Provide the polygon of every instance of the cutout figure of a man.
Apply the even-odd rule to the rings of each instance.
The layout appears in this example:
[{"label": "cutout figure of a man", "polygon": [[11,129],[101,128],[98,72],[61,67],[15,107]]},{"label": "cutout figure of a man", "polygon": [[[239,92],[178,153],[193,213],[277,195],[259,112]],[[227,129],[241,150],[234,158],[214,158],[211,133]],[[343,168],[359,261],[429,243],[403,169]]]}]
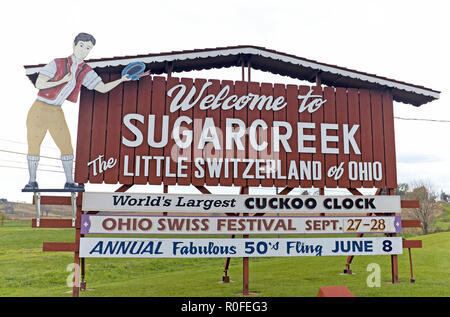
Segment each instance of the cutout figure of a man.
[{"label": "cutout figure of a man", "polygon": [[73,190],[83,188],[73,182],[73,165],[74,153],[69,130],[61,106],[65,100],[77,102],[82,85],[88,89],[104,93],[108,92],[124,81],[128,81],[131,79],[126,75],[117,80],[104,84],[101,79],[89,65],[84,60],[97,42],[91,34],[81,33],[75,37],[73,44],[73,54],[66,58],[59,58],[55,59],[41,69],[35,84],[39,90],[37,99],[29,110],[26,123],[27,127],[28,151],[27,159],[30,178],[24,189],[38,189],[36,178],[37,169],[40,158],[40,147],[47,131],[49,132],[61,152],[61,160],[66,179],[64,189]]}]

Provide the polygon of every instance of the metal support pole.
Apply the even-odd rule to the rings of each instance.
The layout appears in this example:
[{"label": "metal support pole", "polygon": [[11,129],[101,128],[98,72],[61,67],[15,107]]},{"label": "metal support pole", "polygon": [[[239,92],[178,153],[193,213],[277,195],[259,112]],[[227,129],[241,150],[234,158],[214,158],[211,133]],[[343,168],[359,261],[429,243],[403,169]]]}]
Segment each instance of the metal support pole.
[{"label": "metal support pole", "polygon": [[75,192],[71,192],[71,197],[72,215],[72,227],[75,227],[75,223],[77,210],[76,201],[76,194]]},{"label": "metal support pole", "polygon": [[413,266],[412,259],[411,248],[408,248],[409,255],[410,267],[410,282],[412,283],[416,282],[415,281],[413,274]]},{"label": "metal support pole", "polygon": [[[325,191],[324,188],[319,188],[319,195],[321,196],[325,195]],[[325,216],[325,213],[320,213],[320,216]]]},{"label": "metal support pole", "polygon": [[[243,261],[243,295],[249,295],[249,258],[244,256]],[[247,81],[250,82],[251,76],[251,65],[249,61],[247,64],[247,77],[248,75]],[[249,190],[248,186],[243,186],[242,188],[241,186],[240,194],[248,194]],[[249,238],[249,235],[243,235],[243,238]],[[244,71],[242,74],[242,81],[244,81]],[[243,216],[248,216],[248,214],[244,213],[243,212]]]},{"label": "metal support pole", "polygon": [[[231,259],[230,257],[227,257],[224,266],[224,274],[222,278],[223,283],[229,283],[230,281],[230,279],[227,273],[228,273],[228,271]],[[196,187],[201,193],[207,195],[212,193],[208,190],[208,189],[203,186],[196,186]],[[166,194],[167,190],[166,187],[164,187],[164,191]],[[235,216],[240,214],[226,214],[229,215],[231,215]],[[235,235],[231,235],[232,240],[234,237],[235,239]]]},{"label": "metal support pole", "polygon": [[36,227],[39,227],[40,225],[40,220],[41,202],[41,197],[39,192],[34,192],[34,197],[36,212]]},{"label": "metal support pole", "polygon": [[172,62],[168,62],[167,64],[166,62],[165,69],[167,73],[167,78],[171,78],[172,76],[173,65]]},{"label": "metal support pole", "polygon": [[[82,291],[86,291],[85,271],[85,258],[81,258],[81,275],[80,290]],[[82,238],[85,235],[81,235]]]},{"label": "metal support pole", "polygon": [[316,86],[321,86],[321,78],[320,73],[319,71],[316,75]]},{"label": "metal support pole", "polygon": [[[80,269],[81,263],[79,255],[80,244],[81,234],[81,226],[75,227],[75,242],[76,248],[74,254],[74,270],[73,293],[73,297],[79,297],[80,287]],[[81,219],[82,211],[81,207],[82,203],[82,197],[83,193],[79,193],[78,198],[77,205],[77,210],[76,217],[81,220]],[[84,286],[85,288],[84,275],[83,273],[83,277]],[[84,273],[84,267],[82,272]],[[84,266],[84,262],[83,265]]]},{"label": "metal support pole", "polygon": [[[76,209],[74,210],[78,213],[79,212],[79,217],[80,221],[79,222],[80,238],[84,238],[84,234],[81,234],[81,216],[83,212],[81,206],[82,208],[82,199],[81,197],[82,193],[80,193],[78,200],[75,194],[76,193],[72,193],[72,207]],[[85,291],[86,289],[85,272],[85,258],[80,258],[80,287],[80,291]],[[77,214],[75,214],[75,219],[73,219],[72,226],[74,226],[75,228],[76,222],[76,216]],[[78,247],[80,245],[79,241],[78,243]],[[79,211],[78,210],[79,207]]]},{"label": "metal support pole", "polygon": [[[243,261],[243,295],[249,295],[249,258],[244,256]],[[240,194],[247,194],[249,193],[249,189],[246,185],[241,188]],[[243,235],[243,238],[249,238],[249,235]],[[248,214],[244,213],[243,216],[248,216]]]},{"label": "metal support pole", "polygon": [[[398,256],[396,255],[391,255],[391,259],[392,277],[392,283],[395,284],[399,283],[398,272]],[[391,234],[390,236],[395,236],[395,234]]]},{"label": "metal support pole", "polygon": [[[394,254],[396,255],[391,255],[391,263],[392,279],[392,283],[394,284],[399,283],[398,270],[398,255]],[[395,193],[395,189],[388,189],[390,188],[386,189],[386,195],[394,195]],[[394,233],[391,234],[389,234],[389,236],[394,237],[397,235]],[[390,215],[394,215],[396,214],[392,214]]]},{"label": "metal support pole", "polygon": [[[168,193],[168,185],[163,184],[163,193]],[[166,216],[169,214],[167,212],[163,212],[163,215]]]},{"label": "metal support pole", "polygon": [[[225,262],[224,269],[224,274],[222,278],[223,283],[229,283],[230,281],[230,279],[227,273],[229,268],[231,258],[229,257],[227,257]],[[232,239],[235,238],[235,235],[232,235],[231,237]]]},{"label": "metal support pole", "polygon": [[[354,258],[354,255],[352,255],[347,257],[345,268],[343,272],[345,274],[352,274],[352,269],[351,271],[350,265],[352,262]],[[350,192],[351,194],[356,195],[362,195],[362,193],[358,190],[355,188],[347,188]],[[365,234],[361,233],[356,236],[358,237],[363,237],[363,235]],[[369,213],[365,215],[370,217],[371,213]],[[379,192],[377,191],[378,194],[376,195],[379,195]]]}]

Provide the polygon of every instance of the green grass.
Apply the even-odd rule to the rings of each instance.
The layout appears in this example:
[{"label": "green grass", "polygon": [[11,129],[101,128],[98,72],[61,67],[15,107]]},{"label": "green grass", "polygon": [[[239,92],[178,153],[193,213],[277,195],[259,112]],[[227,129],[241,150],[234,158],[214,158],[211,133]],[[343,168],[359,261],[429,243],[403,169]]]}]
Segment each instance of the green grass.
[{"label": "green grass", "polygon": [[[390,256],[363,256],[355,257],[352,264],[353,275],[341,275],[347,257],[304,257],[250,258],[250,292],[257,292],[262,296],[273,297],[316,296],[320,286],[346,285],[356,296],[450,296],[450,231],[411,238],[423,240],[423,249],[412,249],[415,283],[410,283],[409,259],[407,249],[399,257],[399,284],[391,284]],[[222,296],[229,297],[238,296],[242,289],[242,258],[232,258],[229,273],[232,283],[220,283],[223,272],[224,259],[86,259],[87,291],[79,293],[81,297],[100,296],[180,296],[199,297]],[[0,228],[0,296],[71,296],[71,288],[65,284],[70,272],[66,271],[67,266],[73,262],[73,253],[57,252],[42,252],[42,241],[73,241],[75,234],[73,229],[57,229],[31,228],[29,221],[7,221]],[[366,281],[369,274],[366,270],[368,263],[378,263],[381,268],[381,287],[368,288]]]},{"label": "green grass", "polygon": [[442,202],[441,205],[443,209],[443,213],[434,221],[434,228],[438,230],[444,231],[448,231],[450,228],[450,204]]}]

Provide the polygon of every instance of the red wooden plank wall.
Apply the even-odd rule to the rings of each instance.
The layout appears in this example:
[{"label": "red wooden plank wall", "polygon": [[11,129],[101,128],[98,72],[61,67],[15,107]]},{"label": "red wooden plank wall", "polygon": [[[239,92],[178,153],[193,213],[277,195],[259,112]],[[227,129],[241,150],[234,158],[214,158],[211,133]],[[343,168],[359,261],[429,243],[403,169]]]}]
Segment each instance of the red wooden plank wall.
[{"label": "red wooden plank wall", "polygon": [[[281,161],[280,169],[277,165],[277,170],[279,169],[279,176],[274,181],[274,185],[279,187],[286,186],[287,182],[287,173],[286,166],[287,162],[286,161],[287,153],[284,145],[280,141],[279,146],[278,158],[277,162]],[[274,100],[275,100],[282,95],[286,101],[286,94],[285,85],[279,84],[274,84],[273,89],[273,96]],[[273,112],[274,117],[274,121],[279,121],[286,122],[287,120],[286,114],[287,106],[283,109],[278,111]],[[287,132],[285,127],[279,127],[279,134],[284,136]]]},{"label": "red wooden plank wall", "polygon": [[[295,136],[298,134],[297,124],[298,120],[298,110],[299,104],[298,93],[298,87],[294,85],[287,85],[286,90],[286,100],[287,104],[286,113],[287,118],[286,121],[289,122],[292,128],[292,135]],[[296,137],[291,137],[288,142],[292,152],[288,152],[286,156],[287,162],[286,162],[288,177],[287,182],[287,186],[294,188],[299,186],[300,182],[299,178],[289,177],[290,163],[292,161],[298,162],[298,143]]]},{"label": "red wooden plank wall", "polygon": [[[76,152],[75,181],[79,183],[137,184],[196,185],[276,186],[330,188],[357,188],[362,187],[393,188],[397,187],[393,107],[392,95],[387,91],[310,86],[303,86],[237,81],[210,80],[211,85],[199,96],[206,79],[170,78],[155,76],[121,84],[106,95],[83,88],[81,93]],[[188,110],[169,111],[170,104],[178,90],[168,97],[167,91],[180,83],[186,85],[186,95],[193,86],[196,90],[189,103],[200,97],[219,94],[222,88],[229,86],[230,90],[227,96],[235,95],[239,98],[248,94],[272,96],[273,100],[282,95],[288,105],[279,111],[224,109],[220,108],[200,110],[198,104]],[[233,150],[226,150],[226,118],[237,118],[245,123],[247,133],[240,139],[245,150],[238,150],[232,141]],[[187,128],[192,131],[193,142],[188,148],[179,150],[172,135],[171,127],[180,116],[186,116],[192,119],[192,124],[181,123],[180,140],[186,140],[181,131]],[[212,118],[220,141],[220,150],[214,149],[211,142],[207,142],[203,150],[197,148],[206,118]],[[130,120],[142,132],[143,142],[136,148],[124,146],[121,141],[125,138],[132,141],[137,137],[124,125],[123,116],[132,113],[141,114],[144,121]],[[273,121],[288,122],[293,130],[287,146],[279,141],[279,152],[273,151],[274,138]],[[298,161],[320,161],[322,178],[318,180],[301,179],[302,170]],[[321,123],[338,124],[338,129],[327,129],[327,136],[338,137],[339,142],[330,141],[325,144],[331,149],[338,149],[339,153],[321,154]],[[317,111],[298,111],[302,101],[297,95],[305,95],[311,90],[316,97],[309,99],[307,103],[319,97],[327,101]],[[361,151],[360,155],[355,153],[351,144],[349,153],[344,153],[344,125],[348,125],[348,131],[354,125],[360,125],[354,136],[356,145]],[[268,128],[257,127],[255,140],[259,144],[268,143],[268,147],[262,151],[257,151],[251,147],[249,140],[250,124],[256,120],[264,120]],[[242,176],[246,168],[246,163],[239,163],[237,177],[233,177],[234,165],[230,160],[226,171],[224,167],[231,158],[259,160],[259,165],[254,165],[246,171],[253,176],[246,180]],[[256,168],[264,172],[269,169],[266,160],[272,160],[278,170],[277,160],[281,160],[280,170],[275,173],[282,175],[281,179],[258,178]],[[151,138],[156,143],[163,141],[162,130],[165,116],[168,122],[169,132],[166,145],[157,148],[148,146],[147,140]],[[112,165],[102,172],[93,173],[93,164],[100,156],[103,161],[113,158]],[[298,121],[315,123],[315,129],[303,128],[306,140],[298,142]],[[344,166],[343,174],[338,180],[327,176],[329,169],[343,162]],[[382,180],[373,180],[373,169],[369,170],[375,160],[382,163]],[[211,162],[222,167],[218,177],[212,177],[209,173]],[[317,148],[315,153],[298,153],[300,145]],[[295,162],[299,177],[289,177],[290,162]],[[177,176],[177,161],[182,158],[186,168],[182,170],[183,176]],[[148,134],[149,115],[155,115],[152,135]],[[121,76],[117,74],[101,75],[104,81],[115,80]],[[203,158],[198,162],[203,168],[203,175],[198,175],[195,158]],[[279,126],[279,133],[282,137],[288,132],[284,126]],[[348,179],[352,175],[362,175],[363,179]],[[354,161],[352,172],[347,164]],[[125,170],[132,175],[124,175]]]},{"label": "red wooden plank wall", "polygon": [[[308,123],[312,122],[312,117],[311,113],[307,111],[302,111],[298,116],[299,122],[303,122]],[[299,152],[299,161],[312,161],[313,157],[312,153]],[[300,181],[300,186],[304,188],[309,188],[314,186],[312,180],[304,179]],[[306,95],[311,88],[308,86],[299,86],[299,95]],[[313,146],[313,141],[303,141],[303,148],[309,148]],[[307,128],[303,128],[303,135],[312,135],[313,129]]]},{"label": "red wooden plank wall", "polygon": [[[112,168],[107,169],[104,173],[104,182],[108,184],[116,184],[119,179],[119,162],[118,160],[120,151],[121,139],[121,130],[120,128],[122,120],[123,85],[121,84],[113,90],[109,92],[108,113],[106,133],[105,157],[106,159],[113,158],[117,160]],[[120,78],[120,74],[111,74],[110,79],[112,80],[116,80]],[[80,112],[81,110],[82,103],[80,100]],[[85,139],[84,142],[88,142],[89,139]],[[77,169],[75,172],[75,177],[77,174]]]},{"label": "red wooden plank wall", "polygon": [[[90,157],[89,161],[95,160],[100,156],[104,156],[106,144],[106,140],[108,105],[108,94],[98,93],[100,92],[94,92],[94,103],[92,119],[96,124],[92,124]],[[99,173],[99,170],[97,170],[97,175],[90,176],[90,181],[93,183],[100,183],[103,181],[104,173]],[[103,82],[109,82],[109,74],[105,74],[101,75]]]},{"label": "red wooden plank wall", "polygon": [[[220,185],[229,186],[233,185],[233,169],[232,164],[228,170],[223,169],[221,170]],[[220,125],[224,138],[225,138],[226,128],[226,122],[225,118],[230,118],[234,117],[234,109],[230,109],[226,110],[220,110],[221,118]],[[230,158],[235,157],[235,153],[236,153],[234,149],[226,149],[225,139],[223,144],[224,151],[222,152],[224,160]],[[221,83],[221,89],[227,86],[231,87],[230,88],[229,94],[234,95],[235,93],[233,81],[223,80]],[[228,172],[228,178],[226,175]]]},{"label": "red wooden plank wall", "polygon": [[[336,119],[335,91],[333,87],[324,87],[323,92],[323,99],[327,100],[326,105],[324,108],[324,123],[328,123],[332,124],[337,122]],[[334,166],[337,166],[338,161],[337,158],[337,154],[329,154],[325,156],[325,164],[323,172],[328,174],[328,170]],[[325,186],[329,188],[333,188],[337,187],[337,181],[334,176],[328,178],[327,176]],[[336,136],[338,135],[338,132],[334,130],[329,131],[329,135]],[[330,147],[336,148],[336,145],[332,146],[330,144]]]},{"label": "red wooden plank wall", "polygon": [[[269,145],[261,154],[261,158],[267,160],[276,160],[278,156],[278,152],[277,155]],[[263,83],[259,86],[261,87],[260,92],[262,95],[273,96],[273,85],[269,83]],[[261,111],[261,120],[262,120],[268,123],[273,122],[274,118],[274,111]],[[269,144],[273,144],[273,133],[272,129],[268,128],[262,135]],[[268,187],[272,187],[275,181],[271,178],[266,178],[261,180],[261,186]],[[266,169],[272,167],[266,165]]]},{"label": "red wooden plank wall", "polygon": [[[154,142],[162,142],[162,130],[163,122],[162,118],[165,113],[166,81],[164,77],[160,76],[154,76],[153,79],[153,86],[151,102],[151,114],[155,115],[154,128],[154,136],[151,137]],[[165,169],[165,162],[164,162],[158,158],[157,160],[150,160],[149,165],[149,184],[161,184],[163,179],[162,174],[158,174],[156,173],[158,166],[163,172]],[[164,148],[159,148],[151,147],[149,150],[149,155],[153,157],[164,157]],[[148,117],[144,119],[149,120]]]},{"label": "red wooden plank wall", "polygon": [[[165,156],[170,156],[172,160],[177,160],[179,155],[182,156],[188,156],[190,149],[180,149],[178,150],[175,146],[175,142],[172,136],[168,136],[168,143],[164,150]],[[166,109],[164,114],[169,115],[169,127],[172,126],[180,114],[180,111],[176,111],[172,113]],[[175,86],[179,84],[179,78],[171,77],[167,80],[167,90],[168,90]],[[164,177],[164,184],[169,185],[174,185],[177,181],[177,177]],[[173,95],[172,97],[166,96],[168,105],[173,99]],[[168,170],[172,173],[176,173],[172,164]],[[143,146],[149,146],[144,142]]]},{"label": "red wooden plank wall", "polygon": [[[152,84],[151,78],[147,76],[142,78],[138,82],[137,109],[137,113],[142,114],[144,118],[148,118],[148,116],[151,112],[151,106]],[[147,184],[148,173],[148,169],[145,164],[146,158],[149,154],[149,148],[146,141],[136,148],[135,151],[136,158],[139,162],[137,166],[138,172],[139,173],[135,173],[134,180],[134,184]],[[145,124],[138,121],[136,125],[143,134],[143,139],[147,140],[148,136],[148,129],[145,129]],[[136,171],[136,167],[134,170]]]}]

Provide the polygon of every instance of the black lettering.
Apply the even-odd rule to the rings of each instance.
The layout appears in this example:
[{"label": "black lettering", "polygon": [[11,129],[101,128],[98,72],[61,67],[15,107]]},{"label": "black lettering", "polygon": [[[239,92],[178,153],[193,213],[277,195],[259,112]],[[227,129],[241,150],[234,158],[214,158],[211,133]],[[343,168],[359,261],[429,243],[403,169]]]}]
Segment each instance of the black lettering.
[{"label": "black lettering", "polygon": [[268,203],[269,207],[273,209],[277,209],[278,207],[278,206],[274,204],[277,200],[276,198],[271,198]]},{"label": "black lettering", "polygon": [[307,198],[305,202],[305,206],[309,209],[314,209],[317,205],[317,201],[313,198]]},{"label": "black lettering", "polygon": [[356,198],[355,205],[358,209],[363,209],[364,207],[363,203],[363,199],[359,198],[357,200]]},{"label": "black lettering", "polygon": [[291,203],[293,208],[297,209],[301,209],[303,205],[303,203],[302,199],[298,198],[294,198]]},{"label": "black lettering", "polygon": [[288,204],[290,200],[290,198],[280,198],[280,209],[291,209],[291,208]]},{"label": "black lettering", "polygon": [[353,200],[349,198],[347,198],[343,200],[342,204],[345,209],[351,209],[353,206]]},{"label": "black lettering", "polygon": [[365,204],[366,208],[369,208],[370,205],[370,208],[375,209],[376,209],[375,205],[373,204],[374,198],[369,198],[371,199],[366,199]]},{"label": "black lettering", "polygon": [[247,209],[254,209],[254,207],[251,203],[255,202],[254,201],[254,198],[250,198],[246,199],[244,203]]}]

